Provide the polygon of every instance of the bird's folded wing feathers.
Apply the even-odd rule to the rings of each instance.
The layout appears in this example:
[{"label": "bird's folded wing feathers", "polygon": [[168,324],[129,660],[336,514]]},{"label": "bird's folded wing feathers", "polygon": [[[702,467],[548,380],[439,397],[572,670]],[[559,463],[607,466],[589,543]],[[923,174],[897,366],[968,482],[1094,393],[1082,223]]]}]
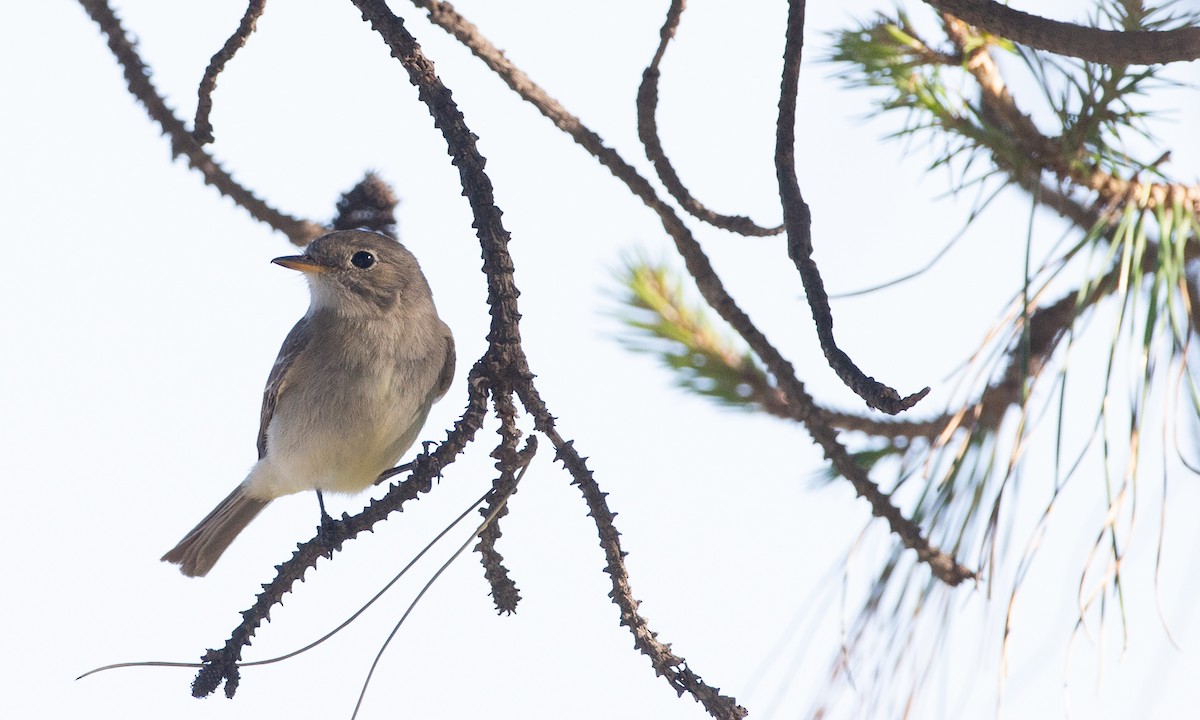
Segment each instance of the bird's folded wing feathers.
[{"label": "bird's folded wing feathers", "polygon": [[296,359],[310,341],[312,334],[308,320],[306,316],[299,320],[286,337],[271,371],[264,391],[257,445],[259,460],[263,459],[267,452],[267,431],[279,398],[287,383],[287,376]]},{"label": "bird's folded wing feathers", "polygon": [[444,396],[452,383],[456,364],[456,353],[453,339],[448,330],[444,338],[445,344],[445,356],[443,366],[437,380],[432,398],[435,402]]}]

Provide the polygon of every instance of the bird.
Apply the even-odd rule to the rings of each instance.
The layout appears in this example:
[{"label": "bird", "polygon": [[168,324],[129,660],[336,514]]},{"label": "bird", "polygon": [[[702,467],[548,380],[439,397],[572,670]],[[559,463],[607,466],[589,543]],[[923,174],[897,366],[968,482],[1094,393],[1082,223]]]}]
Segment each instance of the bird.
[{"label": "bird", "polygon": [[453,335],[436,311],[430,287],[414,255],[391,236],[364,230],[345,230],[328,233],[312,241],[301,255],[278,257],[271,262],[303,273],[310,288],[310,307],[285,338],[264,389],[257,443],[258,459],[242,482],[162,558],[190,577],[205,576],[241,531],[275,498],[315,489],[326,522],[321,492],[358,493],[373,485],[382,472],[394,466],[417,438],[433,404],[447,393],[456,368]]}]

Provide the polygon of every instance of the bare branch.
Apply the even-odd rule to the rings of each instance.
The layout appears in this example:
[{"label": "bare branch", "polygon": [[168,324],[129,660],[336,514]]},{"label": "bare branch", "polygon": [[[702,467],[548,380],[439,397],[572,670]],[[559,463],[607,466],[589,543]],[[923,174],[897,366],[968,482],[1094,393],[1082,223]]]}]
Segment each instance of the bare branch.
[{"label": "bare branch", "polygon": [[668,45],[677,30],[685,5],[685,0],[672,0],[665,22],[660,32],[661,40],[654,57],[644,73],[637,97],[638,132],[648,158],[653,164],[659,178],[669,193],[685,211],[704,222],[729,231],[748,236],[766,236],[777,235],[785,229],[782,225],[771,228],[759,226],[748,217],[723,215],[709,209],[693,197],[683,184],[663,149],[659,136],[656,118],[658,99],[659,67]]},{"label": "bare branch", "polygon": [[1165,31],[1111,31],[1047,19],[1010,8],[993,0],[924,0],[932,7],[960,18],[986,32],[1038,49],[1104,64],[1153,64],[1200,59],[1200,28],[1191,27]]},{"label": "bare branch", "polygon": [[902,399],[896,390],[866,375],[837,345],[833,335],[833,317],[819,269],[812,257],[811,213],[803,198],[796,173],[795,142],[796,108],[805,19],[805,0],[790,0],[779,108],[775,162],[788,239],[788,254],[795,264],[803,282],[821,346],[827,360],[842,381],[871,407],[893,415],[910,408],[930,392],[929,387]]}]

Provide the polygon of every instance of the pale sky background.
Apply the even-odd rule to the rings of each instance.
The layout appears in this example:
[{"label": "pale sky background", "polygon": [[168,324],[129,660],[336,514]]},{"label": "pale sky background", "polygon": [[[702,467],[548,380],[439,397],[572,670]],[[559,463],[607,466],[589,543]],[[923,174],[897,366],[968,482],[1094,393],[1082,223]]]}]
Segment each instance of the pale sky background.
[{"label": "pale sky background", "polygon": [[[0,473],[7,491],[0,704],[2,718],[348,718],[373,655],[420,586],[470,530],[464,525],[362,619],[333,640],[287,663],[244,671],[237,698],[191,699],[192,669],[130,669],[73,680],[94,666],[130,660],[190,661],[223,642],[275,565],[312,534],[318,512],[310,494],[273,503],[205,579],[188,579],[157,559],[242,478],[253,461],[262,386],[283,336],[308,305],[303,280],[268,261],[295,249],[170,159],[168,145],[130,96],[97,28],[76,4],[62,0],[6,6],[0,122],[0,203],[6,222],[0,304]],[[481,146],[513,244],[526,347],[543,396],[610,496],[643,614],[694,670],[761,717],[799,718],[824,682],[845,613],[839,602],[841,569],[870,512],[845,483],[813,490],[821,458],[800,426],[724,409],[672,389],[666,370],[617,346],[610,273],[625,251],[671,252],[658,220],[600,166],[410,5],[395,3],[451,88]],[[478,243],[442,139],[400,68],[349,2],[271,2],[255,36],[222,76],[215,97],[215,154],[239,180],[286,211],[326,221],[338,196],[373,167],[398,190],[400,239],[419,257],[458,345],[459,371],[450,393],[433,411],[421,438],[439,441],[465,405],[465,373],[484,347],[487,319]],[[703,718],[691,697],[677,698],[619,625],[593,523],[546,441],[505,518],[500,549],[524,598],[515,617],[496,617],[476,556],[465,554],[430,592],[387,650],[360,718]],[[1150,486],[1140,538],[1130,557],[1130,642],[1122,655],[1117,634],[1077,639],[1070,671],[1065,668],[1079,574],[1097,516],[1063,517],[1030,579],[1003,700],[1006,717],[1062,717],[1066,684],[1072,718],[1181,718],[1200,704],[1200,629],[1192,621],[1196,591],[1196,479],[1173,482],[1162,586],[1163,613],[1182,649],[1173,650],[1156,615],[1152,581],[1157,504]],[[919,268],[961,227],[972,198],[945,199],[946,174],[925,175],[928,151],[879,141],[900,119],[863,121],[871,95],[843,90],[820,59],[828,32],[890,4],[811,2],[799,126],[800,181],[814,213],[815,252],[831,292],[857,289]],[[686,184],[713,208],[779,221],[771,154],[785,3],[693,1],[665,65],[660,116],[665,144]],[[906,392],[934,385],[921,413],[940,411],[954,387],[948,379],[1020,284],[1029,200],[1007,192],[948,258],[918,281],[834,305],[838,340],[866,371]],[[650,176],[636,137],[634,97],[668,2],[461,2],[457,7],[539,83]],[[489,424],[435,491],[317,567],[261,629],[245,660],[289,652],[324,633],[355,609],[491,482],[495,422]],[[738,300],[793,362],[815,396],[840,407],[860,407],[824,363],[782,239],[744,239],[691,223]],[[117,8],[173,108],[190,122],[203,69],[242,15],[244,2],[140,2]],[[962,618],[944,634],[948,675],[927,716],[990,717],[995,711],[1004,592],[989,602],[983,588],[956,591]],[[1171,94],[1176,121],[1160,128],[1179,177],[1197,180],[1196,91]],[[860,585],[894,541],[877,520],[846,571]],[[1046,213],[1037,215],[1035,250],[1049,248],[1063,227]],[[1031,463],[1019,497],[1038,501],[1050,481]],[[1079,19],[1085,2],[1056,4],[1056,17]],[[1100,490],[1082,484],[1079,506],[1094,512]],[[331,511],[358,511],[366,497],[335,498]],[[1194,62],[1175,77],[1198,79]]]}]

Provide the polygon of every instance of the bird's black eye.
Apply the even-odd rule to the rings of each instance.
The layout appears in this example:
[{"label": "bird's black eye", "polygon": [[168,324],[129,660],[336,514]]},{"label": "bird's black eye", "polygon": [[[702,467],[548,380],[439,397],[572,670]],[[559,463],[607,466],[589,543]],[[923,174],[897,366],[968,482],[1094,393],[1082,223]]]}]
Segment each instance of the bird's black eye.
[{"label": "bird's black eye", "polygon": [[353,254],[351,258],[352,265],[362,269],[366,269],[371,267],[375,264],[376,260],[373,254],[367,251],[358,251]]}]

